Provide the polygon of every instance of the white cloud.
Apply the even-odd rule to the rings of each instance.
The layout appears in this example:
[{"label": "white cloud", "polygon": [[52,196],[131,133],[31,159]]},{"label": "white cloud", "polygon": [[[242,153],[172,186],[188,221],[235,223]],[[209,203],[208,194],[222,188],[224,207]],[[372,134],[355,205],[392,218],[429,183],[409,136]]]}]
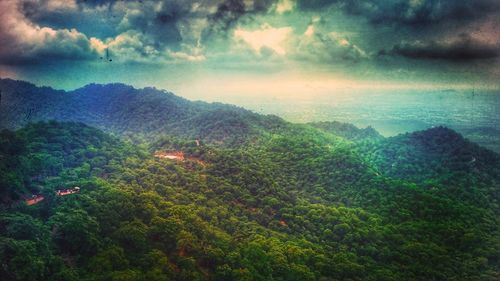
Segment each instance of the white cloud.
[{"label": "white cloud", "polygon": [[46,3],[46,7],[50,10],[72,10],[77,9],[77,5],[76,0],[48,0]]},{"label": "white cloud", "polygon": [[310,25],[302,36],[296,38],[290,42],[293,51],[290,55],[294,58],[301,60],[314,61],[323,63],[327,63],[345,61],[357,61],[369,58],[368,54],[362,49],[347,38],[336,32],[331,32],[325,33],[316,31],[313,25]]},{"label": "white cloud", "polygon": [[169,54],[170,58],[177,60],[194,62],[198,62],[206,60],[206,57],[203,55],[194,55],[188,54],[184,52],[178,52],[168,51],[168,56]]},{"label": "white cloud", "polygon": [[295,7],[295,1],[291,0],[279,0],[276,5],[276,12],[279,14],[283,14],[283,13],[292,11]]},{"label": "white cloud", "polygon": [[292,27],[288,27],[274,28],[266,24],[267,25],[262,25],[260,29],[251,31],[238,28],[234,31],[234,35],[235,39],[245,42],[247,44],[258,53],[260,53],[263,47],[268,48],[280,55],[286,55],[285,42],[286,40],[293,31]]},{"label": "white cloud", "polygon": [[[79,59],[91,57],[96,52],[88,37],[75,29],[56,29],[49,27],[40,26],[30,21],[21,11],[21,3],[16,1],[0,1],[0,9],[3,13],[0,22],[0,37],[3,41],[0,47],[0,56],[9,59],[11,56],[16,59],[24,59],[36,57],[40,58],[49,58],[53,57]],[[56,1],[47,2],[60,8],[62,4]]]}]

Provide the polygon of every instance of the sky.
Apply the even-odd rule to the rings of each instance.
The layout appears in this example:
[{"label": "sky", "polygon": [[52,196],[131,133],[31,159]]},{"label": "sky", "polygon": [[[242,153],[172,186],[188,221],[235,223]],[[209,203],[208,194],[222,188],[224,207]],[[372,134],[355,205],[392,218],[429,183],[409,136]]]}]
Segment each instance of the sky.
[{"label": "sky", "polygon": [[0,77],[24,80],[61,89],[74,89],[93,82],[102,83],[121,82],[139,87],[155,86],[192,99],[211,99],[215,96],[234,95],[249,96],[294,96],[354,90],[358,91],[412,89],[464,89],[471,88],[500,89],[500,0],[215,0],[196,1],[186,0],[121,0],[0,0]]}]

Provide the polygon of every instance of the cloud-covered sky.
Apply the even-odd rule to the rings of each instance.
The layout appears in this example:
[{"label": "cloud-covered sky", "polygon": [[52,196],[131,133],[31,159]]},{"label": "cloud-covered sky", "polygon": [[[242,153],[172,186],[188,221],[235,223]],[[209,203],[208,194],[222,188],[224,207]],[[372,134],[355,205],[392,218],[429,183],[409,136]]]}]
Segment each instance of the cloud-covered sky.
[{"label": "cloud-covered sky", "polygon": [[24,79],[59,88],[74,88],[90,82],[123,82],[140,86],[151,85],[178,91],[182,94],[202,96],[210,91],[252,93],[267,90],[266,94],[307,91],[333,91],[338,88],[369,87],[482,87],[499,88],[500,60],[500,0],[223,0],[158,0],[0,0],[0,76]]}]

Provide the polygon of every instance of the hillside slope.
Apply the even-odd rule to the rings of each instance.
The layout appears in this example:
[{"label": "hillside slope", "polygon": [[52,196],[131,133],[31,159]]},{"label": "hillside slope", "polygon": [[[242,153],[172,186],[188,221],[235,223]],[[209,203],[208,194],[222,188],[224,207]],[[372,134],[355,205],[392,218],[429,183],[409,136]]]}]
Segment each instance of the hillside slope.
[{"label": "hillside slope", "polygon": [[235,145],[247,142],[272,130],[287,126],[286,122],[274,116],[263,116],[235,106],[215,103],[192,102],[165,91],[161,91],[154,88],[137,89],[123,84],[111,84],[103,85],[91,84],[73,91],[67,92],[45,87],[37,87],[29,83],[7,79],[0,79],[0,89],[2,96],[0,104],[0,128],[17,129],[30,122],[54,120],[81,122],[107,131],[126,135],[151,137],[160,134],[166,134],[195,139],[200,139],[204,141],[228,145]]},{"label": "hillside slope", "polygon": [[361,142],[357,145],[358,151],[379,173],[392,178],[407,180],[421,184],[431,189],[447,192],[449,195],[462,200],[475,201],[478,206],[493,205],[498,208],[500,200],[498,192],[500,185],[497,178],[500,173],[500,155],[469,141],[454,131],[444,127],[438,127],[376,141]]},{"label": "hillside slope", "polygon": [[[71,92],[36,87],[29,83],[1,79],[0,127],[16,129],[0,131],[0,280],[373,280],[499,280],[500,224],[499,218],[500,156],[469,141],[453,130],[440,127],[384,139],[373,128],[359,129],[349,124],[334,122],[290,124],[275,116],[263,116],[234,106],[188,101],[169,93],[151,88],[138,90],[122,84],[90,85]],[[77,186],[82,190],[77,194],[60,196],[55,191]],[[37,204],[28,206],[25,200],[33,195],[45,198]]]},{"label": "hillside slope", "polygon": [[[497,280],[500,275],[497,254],[500,249],[497,207],[490,205],[477,206],[474,201],[456,199],[452,192],[439,192],[405,180],[379,175],[348,142],[331,143],[331,137],[320,138],[313,129],[307,133],[277,135],[250,148],[222,148],[217,146],[197,145],[191,141],[167,137],[147,146],[127,143],[83,124],[51,122],[32,124],[16,132],[3,131],[0,136],[2,160],[6,156],[12,164],[0,166],[3,193],[0,214],[0,258],[3,264],[0,270],[2,280],[303,280]],[[475,188],[499,180],[498,175],[486,174],[471,186],[452,186],[460,190],[471,189],[482,197],[491,197],[490,193]],[[186,157],[184,161],[154,158],[153,151],[184,151]],[[32,193],[42,193],[46,199],[37,205],[27,207],[20,198]],[[81,187],[81,193],[62,197],[54,196],[54,190],[73,186]],[[489,169],[493,163],[487,162],[484,168]],[[446,151],[437,144],[436,151]]]}]

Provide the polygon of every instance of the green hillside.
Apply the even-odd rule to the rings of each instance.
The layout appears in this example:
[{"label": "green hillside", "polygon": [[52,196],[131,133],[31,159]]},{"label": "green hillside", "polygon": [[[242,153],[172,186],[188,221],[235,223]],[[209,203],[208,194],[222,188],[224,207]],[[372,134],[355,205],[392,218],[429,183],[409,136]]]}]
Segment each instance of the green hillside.
[{"label": "green hillside", "polygon": [[[274,116],[264,116],[230,105],[193,102],[153,88],[136,89],[122,84],[91,85],[69,92],[37,87],[30,83],[1,79],[0,127],[7,129],[0,132],[0,236],[0,280],[499,280],[500,225],[499,221],[500,155],[471,142],[452,130],[442,127],[386,138],[372,128],[360,129],[350,124],[335,122],[292,124]],[[62,192],[75,192],[61,197]]]},{"label": "green hillside", "polygon": [[[202,142],[198,146],[193,139],[165,135],[141,144],[132,144],[80,123],[33,123],[17,131],[2,131],[0,140],[2,208],[0,234],[1,280],[497,280],[500,276],[498,255],[500,247],[497,198],[499,174],[494,172],[499,166],[498,155],[471,144],[452,131],[439,128],[391,139],[373,139],[354,142],[306,125],[274,130],[243,146],[224,147]],[[405,159],[415,165],[399,172],[384,169],[392,158]],[[155,151],[183,151],[184,161],[153,157]],[[464,157],[452,157],[455,146],[460,147],[460,155],[471,155],[477,158],[472,169],[463,166]],[[43,194],[45,199],[36,205],[26,206],[22,199],[32,194]],[[81,186],[81,192],[63,197],[54,195],[54,190]],[[443,176],[429,160],[438,162],[452,176]],[[417,151],[408,155],[402,147]],[[410,176],[418,170],[420,177]]]},{"label": "green hillside", "polygon": [[267,132],[288,126],[286,122],[277,117],[260,115],[236,106],[216,103],[192,102],[165,91],[152,88],[137,89],[123,84],[109,84],[103,85],[91,84],[73,91],[66,92],[46,87],[38,87],[26,82],[7,79],[0,79],[0,89],[2,97],[0,104],[0,128],[17,129],[31,122],[56,120],[66,122],[71,121],[84,123],[100,129],[134,139],[149,139],[157,137],[159,133],[194,139],[199,139],[211,143],[228,146],[240,145],[263,135]]}]

